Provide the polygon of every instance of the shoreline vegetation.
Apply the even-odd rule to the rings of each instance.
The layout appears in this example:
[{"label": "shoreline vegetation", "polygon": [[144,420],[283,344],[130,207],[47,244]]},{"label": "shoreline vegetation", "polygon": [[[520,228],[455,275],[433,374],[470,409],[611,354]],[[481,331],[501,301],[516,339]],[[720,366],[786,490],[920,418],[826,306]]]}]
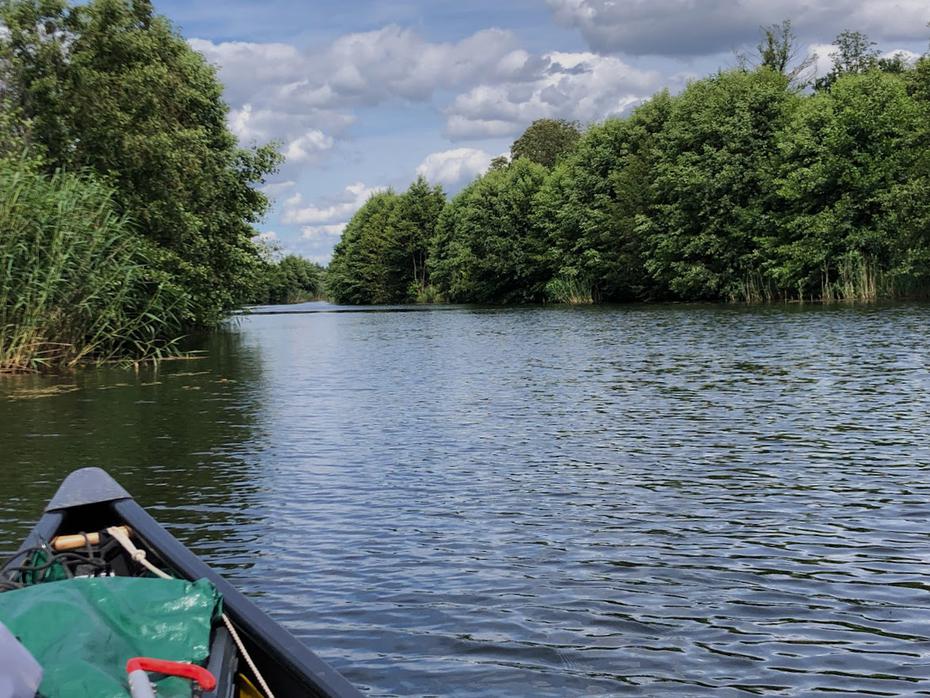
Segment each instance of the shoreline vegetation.
[{"label": "shoreline vegetation", "polygon": [[874,300],[924,294],[930,286],[930,58],[882,57],[865,35],[846,31],[836,39],[832,73],[810,80],[811,59],[796,60],[790,22],[766,28],[756,56],[740,58],[738,67],[692,82],[677,96],[663,90],[626,115],[586,127],[553,119],[536,120],[487,171],[452,198],[420,177],[405,193],[375,193],[349,222],[327,269],[264,243],[255,228],[270,206],[260,188],[283,161],[276,144],[241,149],[227,124],[228,109],[214,69],[147,0],[95,0],[73,5],[64,0],[0,0],[0,374],[69,368],[86,362],[138,361],[176,355],[182,337],[214,328],[245,305],[289,303],[323,297],[343,304],[460,303],[498,304],[657,301],[749,302]]},{"label": "shoreline vegetation", "polygon": [[347,304],[438,302],[495,304],[690,301],[765,303],[864,301],[926,296],[930,290],[930,55],[910,61],[903,55],[883,56],[863,33],[845,31],[835,39],[831,74],[811,76],[815,56],[798,56],[791,23],[765,27],[756,56],[740,56],[737,67],[691,83],[678,95],[663,90],[622,118],[612,118],[582,130],[578,124],[547,119],[536,121],[513,145],[510,158],[497,158],[486,172],[447,202],[442,191],[419,179],[405,193],[385,192],[373,195],[348,224],[327,271],[325,287],[332,301]]},{"label": "shoreline vegetation", "polygon": [[143,360],[177,354],[181,337],[218,326],[233,310],[259,295],[277,293],[273,277],[288,277],[293,263],[281,268],[253,238],[269,203],[259,188],[282,160],[274,145],[241,149],[226,122],[228,111],[215,70],[147,0],[94,0],[76,5],[61,0],[0,0],[0,374],[69,368],[85,362]]}]

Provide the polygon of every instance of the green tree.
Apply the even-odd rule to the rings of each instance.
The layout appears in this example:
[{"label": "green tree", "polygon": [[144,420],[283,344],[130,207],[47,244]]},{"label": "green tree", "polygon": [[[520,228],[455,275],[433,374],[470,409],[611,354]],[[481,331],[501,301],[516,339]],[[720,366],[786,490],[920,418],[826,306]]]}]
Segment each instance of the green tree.
[{"label": "green tree", "polygon": [[880,66],[879,60],[880,52],[875,48],[876,43],[863,33],[856,31],[845,30],[834,39],[833,44],[836,48],[830,55],[833,65],[831,72],[815,81],[815,87],[819,90],[829,89],[840,76],[851,74],[860,74]]},{"label": "green tree", "polygon": [[[537,224],[546,234],[548,267],[554,274],[552,300],[620,301],[647,298],[655,293],[644,267],[643,243],[639,228],[640,217],[648,215],[653,205],[654,147],[668,117],[672,100],[665,91],[635,110],[628,119],[612,119],[590,128],[582,138],[573,154],[556,167],[546,181],[535,202]],[[565,289],[569,291],[569,298],[560,297]]]},{"label": "green tree", "polygon": [[827,298],[868,299],[913,287],[927,277],[930,249],[926,225],[930,217],[926,172],[926,119],[918,104],[908,95],[906,78],[873,70],[864,74],[848,73],[837,78],[830,91],[808,98],[785,127],[782,143],[783,159],[776,185],[784,212],[777,247],[767,253],[773,264],[772,275],[783,288],[795,288],[797,295]]},{"label": "green tree", "polygon": [[877,42],[870,40],[868,36],[860,32],[847,30],[840,33],[834,41],[837,50],[831,54],[837,75],[856,74],[863,73],[875,67],[880,53],[875,47]]},{"label": "green tree", "polygon": [[757,68],[749,64],[693,83],[675,98],[662,92],[626,118],[607,120],[579,136],[577,126],[545,119],[535,123],[514,145],[512,162],[498,157],[488,172],[443,206],[442,191],[418,179],[405,194],[383,193],[372,198],[349,223],[328,271],[327,287],[336,301],[353,303],[407,302],[435,293],[452,302],[511,303],[550,301],[587,302],[673,298],[686,300],[869,299],[926,290],[930,276],[930,56],[911,67],[902,57],[882,59],[864,35],[848,31],[837,38],[836,67],[823,88],[812,93],[800,90],[805,60],[795,60],[792,26],[787,22],[764,29]]},{"label": "green tree", "polygon": [[920,58],[916,63],[913,70],[908,75],[908,89],[910,94],[922,105],[930,105],[930,52]]},{"label": "green tree", "polygon": [[908,177],[907,190],[897,202],[902,222],[900,230],[903,238],[902,246],[905,250],[899,261],[899,271],[902,275],[911,274],[915,288],[926,288],[930,280],[930,195],[930,54],[925,54],[905,76],[908,92],[920,114],[914,138],[907,146],[913,159],[912,170]]},{"label": "green tree", "polygon": [[553,167],[562,158],[569,154],[573,150],[581,135],[579,125],[575,122],[552,119],[538,119],[532,123],[520,137],[511,145],[511,160],[515,161],[522,157],[549,168]]},{"label": "green tree", "polygon": [[5,89],[12,103],[30,124],[31,143],[41,151],[47,171],[88,169],[113,184],[118,207],[132,216],[138,231],[153,243],[155,262],[188,297],[187,324],[212,325],[252,293],[261,262],[251,239],[255,232],[252,226],[264,213],[269,202],[256,187],[277,165],[279,157],[270,146],[249,151],[240,149],[225,123],[227,110],[215,72],[186,42],[166,19],[155,14],[149,0],[96,0],[72,7],[62,0],[1,0],[0,20],[9,30],[0,40],[0,60],[6,64]]},{"label": "green tree", "polygon": [[772,183],[778,159],[777,136],[801,99],[783,74],[764,68],[753,72],[731,71],[691,84],[673,102],[664,128],[656,140],[655,187],[656,202],[651,214],[642,221],[646,252],[646,268],[660,285],[681,299],[733,299],[762,300],[770,294],[760,274],[759,240],[770,234]]},{"label": "green tree", "polygon": [[808,83],[808,74],[817,57],[816,54],[801,55],[791,20],[785,20],[780,23],[761,27],[762,37],[756,49],[757,57],[754,59],[744,55],[739,56],[740,64],[747,70],[764,67],[785,75],[791,81],[803,85]]},{"label": "green tree", "polygon": [[[10,103],[8,98],[0,87],[0,160],[22,158],[27,149],[27,126],[18,112]],[[0,86],[3,82],[2,69],[0,69]]]},{"label": "green tree", "polygon": [[401,197],[395,212],[396,216],[392,231],[395,237],[394,244],[397,253],[402,253],[404,260],[394,272],[400,276],[405,289],[404,296],[398,302],[414,300],[421,295],[429,283],[427,263],[428,248],[446,200],[444,192],[440,186],[431,187],[423,177],[418,177]]},{"label": "green tree", "polygon": [[510,163],[510,159],[505,155],[499,155],[492,159],[489,166],[489,170],[497,170],[506,168]]},{"label": "green tree", "polygon": [[302,302],[319,297],[323,291],[323,267],[300,256],[290,254],[278,259],[269,259],[265,263],[256,292],[249,300],[254,304],[285,304]]},{"label": "green tree", "polygon": [[327,274],[327,290],[331,297],[341,303],[359,304],[409,303],[424,298],[429,283],[428,248],[445,202],[445,196],[440,186],[432,187],[421,176],[401,196],[390,191],[375,195],[353,216],[336,247]]},{"label": "green tree", "polygon": [[394,227],[401,198],[391,190],[373,195],[351,219],[334,251],[326,276],[326,287],[328,295],[337,303],[356,304],[377,304],[398,302],[398,295],[406,293],[393,270],[405,257],[396,247]]},{"label": "green tree", "polygon": [[532,223],[533,202],[546,177],[546,168],[522,157],[505,169],[491,171],[468,186],[448,204],[440,217],[432,245],[429,263],[431,279],[443,297],[452,302],[493,303],[529,302],[543,299],[543,288],[547,279],[544,256],[544,242]]}]

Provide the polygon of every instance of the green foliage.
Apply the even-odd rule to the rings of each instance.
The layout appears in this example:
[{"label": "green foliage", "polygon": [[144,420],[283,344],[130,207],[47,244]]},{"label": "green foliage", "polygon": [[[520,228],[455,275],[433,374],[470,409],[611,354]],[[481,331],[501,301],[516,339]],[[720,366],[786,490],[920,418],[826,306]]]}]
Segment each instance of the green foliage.
[{"label": "green foliage", "polygon": [[834,62],[834,69],[837,76],[849,74],[861,74],[875,67],[880,53],[875,47],[876,43],[860,32],[847,30],[840,33],[833,42],[837,50],[831,54]]},{"label": "green foliage", "polygon": [[645,238],[647,271],[678,298],[762,300],[768,297],[767,291],[747,293],[747,289],[754,288],[760,261],[756,241],[769,234],[772,225],[771,202],[778,152],[778,136],[800,100],[783,74],[764,68],[751,73],[732,71],[692,84],[672,102],[670,113],[657,140],[654,176],[655,206],[641,220]]},{"label": "green foliage", "polygon": [[[12,105],[0,87],[0,161],[8,159],[20,159],[27,150],[26,125],[16,109]],[[3,77],[0,73],[0,86],[3,82]]]},{"label": "green foliage", "polygon": [[329,297],[338,303],[359,304],[393,303],[401,285],[391,274],[401,255],[391,246],[392,228],[400,198],[392,191],[375,194],[366,202],[347,225],[340,241],[336,246],[326,276],[326,289]]},{"label": "green foliage", "polygon": [[511,148],[511,160],[515,161],[521,158],[525,158],[549,168],[555,166],[558,161],[572,152],[581,135],[579,125],[575,122],[552,119],[540,119],[533,122],[513,144]]},{"label": "green foliage", "polygon": [[930,53],[919,59],[911,72],[907,75],[909,93],[917,102],[925,107],[930,107]]},{"label": "green foliage", "polygon": [[545,244],[532,222],[533,202],[546,177],[546,168],[522,157],[505,169],[491,171],[467,187],[445,208],[439,221],[431,249],[430,270],[432,280],[442,296],[452,302],[500,303],[527,302],[542,299],[547,278],[545,263]]},{"label": "green foliage", "polygon": [[185,298],[165,275],[151,269],[151,247],[132,231],[126,218],[117,213],[111,190],[92,179],[59,173],[48,177],[36,172],[32,162],[0,160],[0,365],[0,372],[31,371],[48,367],[72,366],[84,360],[105,360],[117,357],[146,358],[171,350],[172,338],[179,336]]},{"label": "green foliage", "polygon": [[833,42],[835,49],[830,55],[834,65],[831,72],[815,81],[815,87],[819,90],[829,89],[842,75],[861,74],[876,68],[888,67],[891,72],[899,72],[903,68],[902,61],[879,59],[880,53],[875,47],[876,43],[866,35],[860,32],[847,30],[840,33]]},{"label": "green foliage", "polygon": [[755,57],[739,55],[739,62],[745,71],[761,68],[767,68],[784,75],[793,83],[803,86],[808,84],[811,69],[816,60],[816,54],[800,54],[796,35],[791,20],[785,20],[780,23],[761,27],[762,37],[757,47]]},{"label": "green foliage", "polygon": [[397,302],[401,302],[417,297],[429,284],[427,264],[428,249],[441,213],[446,202],[445,195],[440,186],[431,188],[423,177],[419,177],[401,197],[392,222],[393,230],[393,246],[402,255],[404,260],[394,272],[407,284],[406,297]]},{"label": "green foliage", "polygon": [[757,48],[762,66],[783,74],[787,71],[793,56],[793,44],[797,41],[792,29],[790,20],[786,20],[779,25],[772,25],[763,28],[763,38]]},{"label": "green foliage", "polygon": [[184,323],[211,326],[252,292],[261,261],[251,241],[253,225],[264,213],[269,202],[256,187],[278,164],[279,156],[269,146],[251,151],[240,150],[225,123],[227,109],[214,71],[163,17],[155,15],[149,0],[95,0],[72,7],[62,0],[1,0],[0,19],[9,31],[0,41],[0,55],[7,98],[29,126],[30,143],[42,157],[47,172],[89,170],[112,184],[117,207],[133,217],[138,232],[150,242],[152,260],[187,296]]},{"label": "green foliage", "polygon": [[280,259],[266,261],[260,275],[256,291],[250,299],[250,303],[260,305],[297,303],[319,298],[323,292],[324,269],[320,265],[296,255],[287,255]]},{"label": "green foliage", "polygon": [[416,180],[403,195],[387,192],[374,195],[353,217],[336,247],[327,274],[326,291],[335,302],[353,304],[373,304],[406,303],[430,298],[427,261],[428,247],[445,202],[445,196],[440,186],[432,187],[421,177]]},{"label": "green foliage", "polygon": [[873,70],[864,74],[849,73],[838,78],[828,94],[818,94],[802,103],[781,138],[782,160],[776,186],[783,211],[779,238],[771,249],[766,250],[773,279],[782,289],[794,285],[800,296],[855,299],[873,299],[916,284],[929,270],[915,261],[930,259],[927,223],[930,201],[927,197],[926,112],[907,93],[907,81],[901,76]]},{"label": "green foliage", "polygon": [[510,163],[510,159],[505,155],[500,155],[495,157],[491,160],[488,170],[497,170],[506,168]]},{"label": "green foliage", "polygon": [[846,31],[836,40],[836,68],[813,93],[801,90],[810,58],[796,59],[790,22],[765,28],[756,68],[745,58],[740,67],[690,84],[680,95],[658,94],[624,118],[609,119],[579,135],[577,125],[549,120],[536,121],[513,146],[513,162],[497,157],[489,170],[442,207],[441,193],[418,180],[405,195],[389,193],[374,196],[349,224],[328,271],[328,289],[336,300],[352,303],[407,302],[519,303],[534,302],[579,303],[662,299],[758,302],[780,300],[866,300],[925,292],[930,286],[930,56],[911,66],[901,56],[882,60],[865,35]]},{"label": "green foliage", "polygon": [[[564,289],[564,282],[571,281],[572,297],[606,301],[630,300],[653,295],[653,283],[645,273],[640,218],[651,211],[654,201],[652,182],[656,141],[668,117],[672,101],[667,93],[661,93],[632,113],[629,119],[612,119],[587,131],[571,156],[556,167],[547,179],[535,201],[535,217],[547,240],[547,265],[560,282],[551,288]],[[566,296],[561,291],[548,294],[552,301]]]}]

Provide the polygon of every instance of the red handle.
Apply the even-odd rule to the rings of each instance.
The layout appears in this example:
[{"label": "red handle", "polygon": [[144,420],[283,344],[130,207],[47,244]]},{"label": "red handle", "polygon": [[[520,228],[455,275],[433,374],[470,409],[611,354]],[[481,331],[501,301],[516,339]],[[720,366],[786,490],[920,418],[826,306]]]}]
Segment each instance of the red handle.
[{"label": "red handle", "polygon": [[217,682],[214,676],[204,668],[194,664],[164,660],[146,657],[136,657],[128,660],[126,667],[127,674],[137,670],[185,678],[197,682],[203,691],[209,691],[215,688]]}]

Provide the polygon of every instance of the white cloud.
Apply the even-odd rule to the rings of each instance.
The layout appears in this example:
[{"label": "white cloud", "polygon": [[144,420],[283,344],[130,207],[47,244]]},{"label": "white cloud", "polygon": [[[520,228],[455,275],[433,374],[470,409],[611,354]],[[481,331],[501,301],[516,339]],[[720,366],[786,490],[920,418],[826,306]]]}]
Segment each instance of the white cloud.
[{"label": "white cloud", "polygon": [[454,112],[456,105],[447,111],[447,117],[445,132],[447,136],[454,140],[494,138],[511,136],[519,132],[520,124],[506,120],[482,118],[476,114],[465,116]]},{"label": "white cloud", "polygon": [[323,153],[331,149],[334,144],[333,138],[326,135],[320,130],[311,130],[287,144],[283,151],[287,162],[298,163],[316,160]]},{"label": "white cloud", "polygon": [[255,145],[275,141],[282,145],[285,152],[296,142],[295,150],[288,155],[309,159],[312,150],[317,156],[334,147],[334,137],[326,132],[339,134],[355,120],[353,115],[332,110],[299,109],[280,101],[267,107],[257,107],[251,102],[232,107],[229,112],[228,121],[231,130],[243,145]]},{"label": "white cloud", "polygon": [[[836,52],[837,48],[831,44],[821,43],[819,44],[811,44],[807,50],[806,55],[816,55],[816,59],[813,65],[814,73],[818,78],[828,74],[832,71],[834,64],[832,54]],[[922,56],[918,53],[905,49],[898,49],[880,53],[882,58],[892,58],[898,55],[902,55],[906,62],[913,64]]]},{"label": "white cloud", "polygon": [[349,34],[308,51],[285,43],[219,42],[193,38],[189,44],[219,68],[219,76],[224,83],[226,100],[232,105],[229,116],[230,128],[244,146],[278,141],[285,156],[285,168],[320,162],[337,148],[340,137],[354,121],[356,108],[397,100],[424,102],[431,100],[438,90],[466,87],[483,82],[519,81],[535,77],[545,63],[518,47],[512,33],[498,29],[481,30],[456,42],[429,42],[411,29],[390,25],[374,31]]},{"label": "white cloud", "polygon": [[312,160],[334,147],[334,140],[355,120],[352,110],[360,106],[371,106],[393,100],[430,101],[437,90],[488,82],[518,80],[534,76],[542,66],[539,60],[517,46],[513,33],[498,29],[481,30],[457,42],[430,42],[411,30],[391,24],[375,31],[347,34],[322,47],[304,51],[284,43],[214,42],[204,39],[190,39],[190,45],[218,67],[226,98],[232,106],[229,118],[230,127],[242,143],[249,144],[277,140],[283,143],[292,163]]},{"label": "white cloud", "polygon": [[188,41],[189,45],[204,56],[209,63],[219,66],[220,72],[227,98],[234,103],[244,103],[267,85],[301,77],[304,60],[299,50],[290,44],[278,43],[230,42],[215,43],[207,39],[193,38]]},{"label": "white cloud", "polygon": [[296,186],[296,182],[293,180],[284,180],[286,181],[270,182],[259,189],[268,197],[273,198],[278,196],[292,189]]},{"label": "white cloud", "polygon": [[427,156],[417,168],[416,173],[424,177],[431,182],[438,182],[448,186],[452,186],[471,179],[485,172],[493,159],[492,155],[483,150],[472,148],[457,148],[433,153]]},{"label": "white cloud", "polygon": [[901,55],[905,62],[911,65],[915,64],[922,56],[922,54],[905,49],[897,49],[881,53],[882,58],[890,59]]},{"label": "white cloud", "polygon": [[267,231],[259,233],[252,238],[253,241],[272,242],[277,241],[278,237],[277,233],[273,231]]},{"label": "white cloud", "polygon": [[285,201],[281,221],[286,224],[300,225],[300,236],[289,244],[289,248],[320,264],[328,264],[331,258],[333,247],[337,243],[350,219],[368,200],[374,194],[384,191],[384,187],[368,186],[360,181],[347,186],[339,195],[317,203],[306,206],[302,194],[296,193]]},{"label": "white cloud", "polygon": [[322,81],[309,76],[295,86],[297,95],[304,91],[311,103],[356,104],[371,104],[399,97],[412,100],[427,100],[436,89],[471,83],[479,79],[511,79],[532,69],[532,58],[527,52],[517,49],[512,33],[498,29],[482,30],[458,42],[433,43],[425,40],[410,29],[390,25],[376,31],[348,35],[337,39],[321,57],[308,59],[328,68],[322,74]]},{"label": "white cloud", "polygon": [[286,200],[282,221],[287,224],[295,224],[307,226],[314,226],[338,224],[345,224],[351,217],[373,194],[383,191],[384,187],[369,187],[360,181],[346,187],[344,191],[337,201],[324,205],[312,205],[302,207],[303,198],[299,193]]},{"label": "white cloud", "polygon": [[457,97],[447,110],[446,134],[456,139],[495,137],[517,134],[537,118],[560,118],[588,122],[622,113],[643,100],[663,84],[663,79],[659,72],[636,69],[617,58],[588,53],[553,52],[545,55],[546,70],[534,81],[480,85]]},{"label": "white cloud", "polygon": [[593,50],[604,53],[619,52],[637,55],[702,55],[725,52],[757,40],[760,26],[790,18],[801,38],[828,40],[844,29],[865,31],[875,39],[898,40],[924,40],[930,15],[930,3],[922,0],[740,0],[598,0],[547,0],[557,20],[566,25],[578,28]]},{"label": "white cloud", "polygon": [[810,56],[815,54],[816,58],[813,64],[813,69],[815,77],[820,77],[829,74],[833,67],[833,61],[831,54],[837,49],[830,44],[822,43],[809,45],[806,55]]},{"label": "white cloud", "polygon": [[301,229],[301,237],[306,240],[319,240],[327,238],[340,238],[345,228],[346,223],[333,224],[313,226],[306,226]]}]

